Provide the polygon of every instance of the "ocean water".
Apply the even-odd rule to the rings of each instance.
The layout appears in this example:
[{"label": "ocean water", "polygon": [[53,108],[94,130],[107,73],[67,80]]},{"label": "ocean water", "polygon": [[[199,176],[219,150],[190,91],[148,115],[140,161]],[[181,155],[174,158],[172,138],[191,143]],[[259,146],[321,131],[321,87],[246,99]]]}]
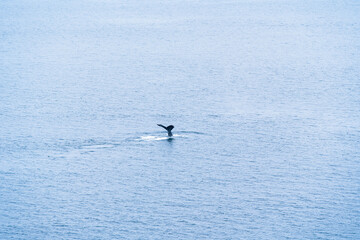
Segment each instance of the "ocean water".
[{"label": "ocean water", "polygon": [[[360,2],[356,0],[237,0],[182,0],[167,1],[111,0],[1,0],[0,8],[0,239],[269,239],[360,239]],[[159,124],[175,125],[173,138],[169,138]]]}]

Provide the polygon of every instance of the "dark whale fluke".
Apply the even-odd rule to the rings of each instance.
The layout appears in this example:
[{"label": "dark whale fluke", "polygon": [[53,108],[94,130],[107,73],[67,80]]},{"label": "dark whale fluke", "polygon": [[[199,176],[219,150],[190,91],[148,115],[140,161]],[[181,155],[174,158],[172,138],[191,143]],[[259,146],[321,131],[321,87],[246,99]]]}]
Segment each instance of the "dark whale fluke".
[{"label": "dark whale fluke", "polygon": [[166,127],[161,124],[156,124],[161,127],[163,127],[166,131],[167,129],[168,135],[169,137],[173,136],[172,132],[170,131],[175,127],[172,125],[170,125]]}]

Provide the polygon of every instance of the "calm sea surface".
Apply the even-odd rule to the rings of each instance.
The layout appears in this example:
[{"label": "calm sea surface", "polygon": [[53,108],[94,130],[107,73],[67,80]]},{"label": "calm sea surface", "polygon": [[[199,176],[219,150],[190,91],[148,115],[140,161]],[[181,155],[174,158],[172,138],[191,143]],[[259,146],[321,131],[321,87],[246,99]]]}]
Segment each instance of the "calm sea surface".
[{"label": "calm sea surface", "polygon": [[[217,1],[213,0],[152,1],[126,0],[0,0],[0,239],[52,239],[344,239],[360,239],[360,2],[356,0],[238,0]],[[168,139],[165,131],[158,127],[158,123],[175,126],[173,138]]]}]

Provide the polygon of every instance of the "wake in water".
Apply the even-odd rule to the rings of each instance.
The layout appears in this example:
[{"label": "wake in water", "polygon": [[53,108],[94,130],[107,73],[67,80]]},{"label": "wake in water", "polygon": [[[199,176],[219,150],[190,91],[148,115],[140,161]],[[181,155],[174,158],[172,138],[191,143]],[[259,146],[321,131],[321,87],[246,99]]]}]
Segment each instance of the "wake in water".
[{"label": "wake in water", "polygon": [[171,136],[163,136],[161,131],[157,132],[142,132],[136,134],[137,136],[130,137],[123,139],[119,138],[113,139],[91,139],[76,141],[67,141],[59,142],[57,146],[60,153],[66,153],[64,152],[71,153],[86,154],[96,152],[108,149],[112,149],[120,146],[124,146],[132,142],[145,143],[161,141],[173,141],[184,140],[194,138],[198,138],[202,135],[209,135],[204,133],[193,131],[179,131]]},{"label": "wake in water", "polygon": [[[171,136],[158,136],[154,135],[151,133],[148,134],[150,135],[145,135],[138,138],[133,139],[133,140],[138,141],[142,141],[146,142],[151,141],[161,141],[168,140],[182,139],[187,138],[196,137],[196,135],[209,135],[201,132],[191,131],[178,131],[179,134],[174,134]],[[147,134],[146,132],[145,134]]]},{"label": "wake in water", "polygon": [[170,137],[156,136],[150,136],[152,135],[146,136],[140,136],[142,137],[135,139],[138,141],[154,141],[171,140],[175,138],[184,137],[185,137],[184,135],[174,134]]}]

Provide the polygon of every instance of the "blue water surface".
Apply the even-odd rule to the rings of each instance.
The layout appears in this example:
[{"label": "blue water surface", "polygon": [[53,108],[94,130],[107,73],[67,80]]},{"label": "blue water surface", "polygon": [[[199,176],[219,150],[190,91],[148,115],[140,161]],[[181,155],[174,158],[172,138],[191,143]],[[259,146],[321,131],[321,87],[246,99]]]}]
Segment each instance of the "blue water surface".
[{"label": "blue water surface", "polygon": [[[291,0],[235,0],[218,1],[178,0],[174,1],[106,0],[1,0],[0,8],[0,239],[234,239],[360,239],[360,1]],[[166,131],[155,124],[174,125],[173,138],[168,138]]]}]

